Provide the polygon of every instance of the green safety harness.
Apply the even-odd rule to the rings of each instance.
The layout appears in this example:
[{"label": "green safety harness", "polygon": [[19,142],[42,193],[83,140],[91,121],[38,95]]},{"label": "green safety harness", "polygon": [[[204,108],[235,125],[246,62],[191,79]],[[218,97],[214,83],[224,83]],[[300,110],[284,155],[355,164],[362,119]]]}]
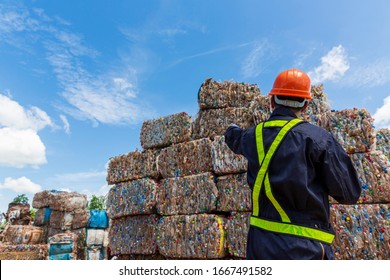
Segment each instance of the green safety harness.
[{"label": "green safety harness", "polygon": [[[260,168],[256,178],[252,193],[252,200],[253,204],[252,215],[250,219],[250,225],[269,231],[278,233],[287,234],[308,238],[331,244],[335,235],[320,229],[303,226],[291,223],[290,219],[279,203],[272,194],[272,190],[268,174],[269,165],[278,147],[286,135],[293,127],[302,122],[300,119],[293,119],[289,121],[285,120],[276,120],[268,121],[258,124],[256,128],[256,143]],[[259,198],[262,185],[265,189],[265,194],[280,215],[281,221],[273,221],[265,219],[259,217]],[[265,155],[263,140],[263,127],[281,127],[281,128]]]}]

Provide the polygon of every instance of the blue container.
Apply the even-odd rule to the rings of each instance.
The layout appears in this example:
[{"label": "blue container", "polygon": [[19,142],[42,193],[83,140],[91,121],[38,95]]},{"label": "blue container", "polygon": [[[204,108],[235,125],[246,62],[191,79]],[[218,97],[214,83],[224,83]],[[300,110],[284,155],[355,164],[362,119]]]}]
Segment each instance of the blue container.
[{"label": "blue container", "polygon": [[98,228],[103,229],[108,228],[109,219],[108,218],[106,210],[90,210],[90,217],[88,223],[88,228]]},{"label": "blue container", "polygon": [[69,254],[73,252],[73,244],[71,243],[69,244],[50,244],[49,253],[49,255],[56,255],[69,253]]}]

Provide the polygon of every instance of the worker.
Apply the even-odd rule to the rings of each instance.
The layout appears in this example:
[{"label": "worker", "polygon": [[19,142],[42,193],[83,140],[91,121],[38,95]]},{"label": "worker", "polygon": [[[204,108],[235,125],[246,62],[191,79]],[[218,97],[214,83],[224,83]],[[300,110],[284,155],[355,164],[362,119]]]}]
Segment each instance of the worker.
[{"label": "worker", "polygon": [[305,111],[311,99],[311,90],[310,79],[306,73],[297,69],[290,69],[280,73],[276,78],[269,94],[272,113],[268,120],[248,129],[242,129],[233,123],[225,132],[225,142],[234,153],[243,155],[248,161],[247,179],[252,191],[252,212],[247,242],[246,259],[334,259],[334,253],[331,246],[334,236],[334,232],[329,221],[330,217],[329,195],[341,204],[355,204],[361,194],[361,184],[351,160],[341,146],[329,132],[322,128],[304,121],[299,118]]}]

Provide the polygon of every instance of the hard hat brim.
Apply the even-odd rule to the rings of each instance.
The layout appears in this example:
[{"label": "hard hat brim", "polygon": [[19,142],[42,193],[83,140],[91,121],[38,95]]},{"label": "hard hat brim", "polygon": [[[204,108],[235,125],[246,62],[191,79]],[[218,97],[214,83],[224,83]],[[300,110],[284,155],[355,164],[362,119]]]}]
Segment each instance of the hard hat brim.
[{"label": "hard hat brim", "polygon": [[309,91],[297,90],[291,89],[277,88],[273,88],[269,93],[269,95],[287,96],[291,97],[295,97],[308,99],[312,99],[311,94]]}]

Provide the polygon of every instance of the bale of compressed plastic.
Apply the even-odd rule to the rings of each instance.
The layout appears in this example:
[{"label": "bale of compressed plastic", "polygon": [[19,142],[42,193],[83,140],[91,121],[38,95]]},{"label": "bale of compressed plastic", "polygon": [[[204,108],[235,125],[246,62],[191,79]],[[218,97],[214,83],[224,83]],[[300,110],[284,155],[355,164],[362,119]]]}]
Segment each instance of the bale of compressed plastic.
[{"label": "bale of compressed plastic", "polygon": [[249,231],[250,221],[251,212],[233,212],[227,217],[226,228],[226,245],[229,257],[230,256],[238,257],[244,259],[246,258],[247,236]]},{"label": "bale of compressed plastic", "polygon": [[155,213],[156,200],[155,195],[157,185],[155,180],[147,178],[120,183],[117,184],[110,189],[107,200],[107,214],[109,218],[113,219],[129,215],[133,215],[150,214]]},{"label": "bale of compressed plastic", "polygon": [[6,244],[0,243],[0,260],[46,260],[48,257],[48,244]]},{"label": "bale of compressed plastic", "polygon": [[44,226],[49,225],[51,212],[51,209],[47,207],[45,207],[37,210],[34,220],[34,226]]},{"label": "bale of compressed plastic", "polygon": [[38,192],[34,194],[32,203],[32,207],[37,209],[44,208],[48,208],[50,205],[50,201],[51,191],[46,190],[44,191]]},{"label": "bale of compressed plastic", "polygon": [[252,111],[250,110],[248,105],[248,107],[243,107],[237,108],[231,107],[219,109],[213,109],[203,110],[199,111],[192,124],[192,138],[194,139],[209,138],[213,139],[215,136],[219,136],[224,134],[227,128],[233,123],[238,125],[243,128],[248,128],[254,124]]},{"label": "bale of compressed plastic", "polygon": [[373,123],[373,119],[368,111],[364,109],[352,108],[354,109],[347,109],[339,111],[331,112],[330,117],[329,129],[330,131],[346,151],[348,153],[366,152],[375,150],[376,137]]},{"label": "bale of compressed plastic", "polygon": [[251,190],[247,182],[247,176],[245,172],[240,174],[233,174],[221,176],[217,177],[218,200],[217,209],[219,211],[229,212],[244,211],[251,211]]},{"label": "bale of compressed plastic", "polygon": [[332,245],[335,253],[335,259],[345,260],[352,259],[378,260],[383,259],[390,259],[390,204],[370,204],[348,205],[334,204],[331,208],[331,222],[336,233],[335,239]]},{"label": "bale of compressed plastic", "polygon": [[197,214],[195,215],[184,215],[164,216],[159,220],[157,228],[158,235],[157,240],[158,247],[160,254],[169,258],[188,259],[218,259],[226,256],[225,237],[225,221],[224,217],[213,214]]},{"label": "bale of compressed plastic", "polygon": [[362,186],[362,191],[361,195],[359,199],[359,203],[386,203],[390,202],[390,163],[387,157],[380,151],[374,151],[367,153],[359,153],[351,154],[350,157],[357,172],[360,181]]},{"label": "bale of compressed plastic", "polygon": [[94,209],[89,211],[90,213],[90,217],[88,221],[87,227],[89,228],[93,228],[102,229],[108,228],[109,224],[109,218],[106,210],[100,210]]},{"label": "bale of compressed plastic", "polygon": [[157,178],[158,174],[156,166],[156,158],[159,152],[159,149],[150,149],[142,151],[134,151],[127,154],[115,157],[110,160],[106,179],[109,184],[114,184],[127,181],[139,179],[147,177],[153,178]]},{"label": "bale of compressed plastic", "polygon": [[166,147],[173,144],[189,141],[191,136],[191,117],[185,112],[179,113],[163,117],[156,119],[144,121],[142,127],[141,126],[140,139],[141,145],[143,149],[157,148],[161,148]]},{"label": "bale of compressed plastic", "polygon": [[152,255],[157,253],[156,232],[156,227],[158,219],[157,215],[151,214],[153,215],[126,216],[118,219],[112,220],[112,225],[109,229],[109,246],[112,255],[129,254],[133,254]]},{"label": "bale of compressed plastic", "polygon": [[103,229],[87,228],[86,233],[86,243],[87,247],[91,247],[95,246],[106,247],[108,246],[108,230]]},{"label": "bale of compressed plastic", "polygon": [[52,209],[50,217],[50,221],[49,223],[51,228],[59,229],[64,230],[70,230],[82,228],[86,228],[88,223],[89,217],[89,213],[90,212],[85,209],[76,209],[75,211],[69,212],[53,210]]},{"label": "bale of compressed plastic", "polygon": [[9,203],[8,206],[7,212],[5,213],[5,217],[8,222],[13,225],[29,225],[32,219],[30,215],[30,204],[26,203]]},{"label": "bale of compressed plastic", "polygon": [[302,119],[310,123],[324,128],[329,130],[330,115],[331,111],[331,107],[326,95],[323,89],[323,84],[319,85],[313,85],[311,88],[312,99],[310,100],[305,112],[301,116]]},{"label": "bale of compressed plastic", "polygon": [[254,84],[241,83],[237,82],[229,81],[219,82],[212,79],[208,77],[203,83],[199,89],[198,94],[198,102],[200,109],[211,109],[231,107],[248,107],[249,103],[257,96],[261,94],[258,85]]},{"label": "bale of compressed plastic", "polygon": [[53,210],[64,211],[71,212],[77,209],[85,209],[87,204],[87,198],[85,194],[81,194],[76,192],[70,192],[53,190],[49,191],[45,190],[46,191],[39,192],[34,195],[32,206],[37,209],[44,208],[49,208]]},{"label": "bale of compressed plastic", "polygon": [[[47,241],[48,244],[52,243],[61,244],[67,243],[63,241],[72,239],[72,246],[73,250],[71,256],[67,255],[62,255],[62,257],[60,252],[56,257],[52,257],[51,259],[72,259],[83,260],[85,259],[86,239],[86,228],[82,228],[71,230],[64,230],[56,228],[49,227],[48,229],[47,236],[48,236]],[[60,245],[56,247],[61,247]],[[68,254],[67,252],[63,254]]]},{"label": "bale of compressed plastic", "polygon": [[87,196],[84,194],[79,193],[75,192],[68,192],[62,191],[64,192],[51,192],[51,194],[49,197],[50,202],[49,207],[53,210],[61,211],[70,212],[74,211],[78,209],[85,209],[87,204]]},{"label": "bale of compressed plastic", "polygon": [[390,129],[383,128],[376,131],[376,150],[383,152],[383,154],[389,158],[390,158]]},{"label": "bale of compressed plastic", "polygon": [[163,178],[192,175],[210,171],[212,167],[211,152],[211,140],[206,138],[173,145],[169,147],[162,149],[157,159],[157,169]]},{"label": "bale of compressed plastic", "polygon": [[169,178],[161,180],[157,189],[156,193],[157,209],[157,213],[164,215],[191,214],[210,212],[216,210],[218,191],[214,182],[214,176],[210,173],[203,173],[201,174],[193,175],[181,177]]},{"label": "bale of compressed plastic", "polygon": [[214,173],[218,175],[234,173],[241,173],[247,171],[247,167],[248,161],[244,156],[233,153],[230,149],[225,142],[225,136],[216,136],[211,144],[212,166]]},{"label": "bale of compressed plastic", "polygon": [[267,120],[269,117],[271,113],[270,98],[269,96],[256,96],[251,103],[249,107],[253,117],[253,121],[255,125],[256,125]]},{"label": "bale of compressed plastic", "polygon": [[8,225],[5,230],[4,233],[4,242],[7,242],[13,244],[38,244],[42,242],[43,236],[43,229],[39,227],[28,225]]},{"label": "bale of compressed plastic", "polygon": [[69,232],[55,234],[48,239],[49,249],[49,260],[73,260],[77,259],[77,235],[73,233],[68,231]]}]

